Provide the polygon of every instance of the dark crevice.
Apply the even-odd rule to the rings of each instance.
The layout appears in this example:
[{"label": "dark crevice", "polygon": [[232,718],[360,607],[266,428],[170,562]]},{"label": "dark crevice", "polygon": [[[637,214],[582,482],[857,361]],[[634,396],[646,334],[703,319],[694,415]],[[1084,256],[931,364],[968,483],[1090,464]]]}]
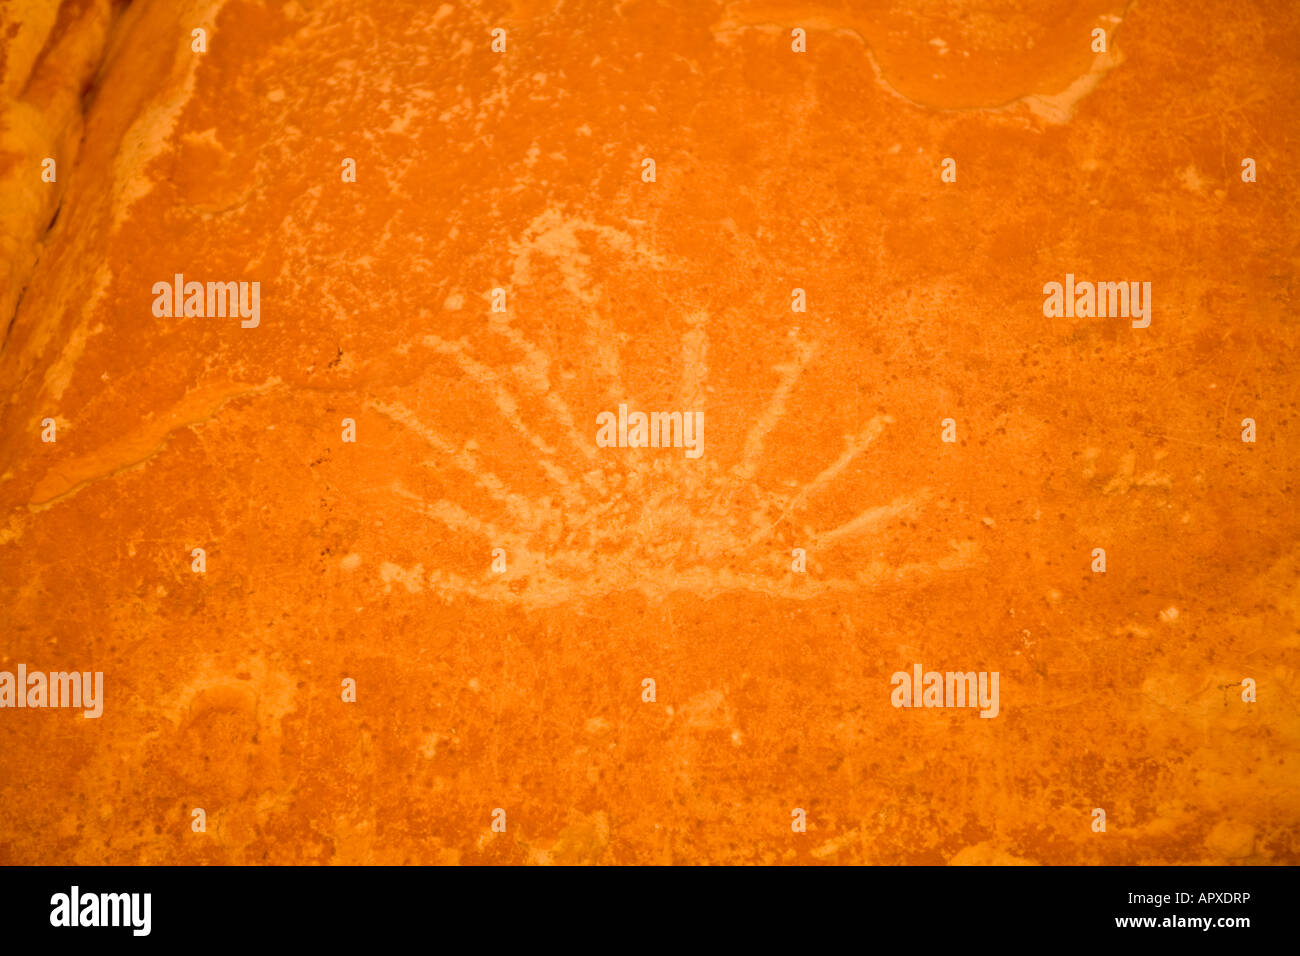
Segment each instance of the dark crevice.
[{"label": "dark crevice", "polygon": [[[0,358],[4,357],[15,324],[26,294],[42,258],[42,252],[58,222],[68,191],[71,176],[76,167],[76,159],[81,155],[87,127],[86,120],[98,94],[110,59],[109,54],[118,41],[124,15],[134,0],[112,0],[109,22],[98,64],[82,84],[79,94],[79,106],[82,119],[82,135],[69,159],[62,160],[59,170],[59,197],[50,219],[41,233],[34,241],[34,248],[38,251],[15,298],[13,308],[0,339]],[[32,65],[31,77],[36,75],[46,57],[50,55],[62,37],[57,24],[47,39],[45,48]],[[72,7],[66,7],[60,11],[60,17]]]},{"label": "dark crevice", "polygon": [[[16,297],[12,313],[5,329],[3,339],[0,339],[0,357],[4,356],[13,327],[20,312],[24,298],[42,258],[42,253],[38,252],[27,274],[27,279],[23,284]],[[39,238],[34,241],[37,249],[43,250],[58,220],[67,195],[66,185],[60,193],[58,202],[49,222]],[[80,153],[80,141],[77,148]]]}]

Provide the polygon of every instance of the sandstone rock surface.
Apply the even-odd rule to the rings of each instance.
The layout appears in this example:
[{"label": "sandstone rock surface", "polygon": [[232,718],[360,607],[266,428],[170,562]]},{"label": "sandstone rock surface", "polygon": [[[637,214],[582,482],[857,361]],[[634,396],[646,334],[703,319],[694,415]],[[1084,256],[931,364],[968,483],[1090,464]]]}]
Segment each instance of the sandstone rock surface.
[{"label": "sandstone rock surface", "polygon": [[[0,709],[0,863],[1300,863],[1300,540],[1295,498],[1300,9],[1284,2],[733,2],[682,0],[460,2],[62,0],[0,9],[0,667],[104,672],[104,716],[40,708]],[[1000,716],[890,706],[890,675],[914,665],[1001,673]],[[1043,316],[1043,286],[1065,277],[1152,283],[1152,320]],[[595,421],[619,408],[704,412],[704,451],[598,447]],[[259,317],[158,314],[156,284],[259,282]],[[1089,829],[1093,807],[1108,813],[1104,838]],[[792,809],[807,810],[808,833],[791,832]]]}]

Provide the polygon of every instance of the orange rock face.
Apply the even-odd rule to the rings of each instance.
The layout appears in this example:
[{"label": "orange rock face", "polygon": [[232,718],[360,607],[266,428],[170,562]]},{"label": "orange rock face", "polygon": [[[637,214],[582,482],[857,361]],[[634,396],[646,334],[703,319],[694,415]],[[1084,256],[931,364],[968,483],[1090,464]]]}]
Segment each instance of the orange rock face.
[{"label": "orange rock face", "polygon": [[[287,2],[13,2],[0,11],[0,325],[0,863],[1300,863],[1300,522],[1295,507],[1300,12],[1290,3],[957,2]],[[996,697],[955,707],[950,671]]]}]

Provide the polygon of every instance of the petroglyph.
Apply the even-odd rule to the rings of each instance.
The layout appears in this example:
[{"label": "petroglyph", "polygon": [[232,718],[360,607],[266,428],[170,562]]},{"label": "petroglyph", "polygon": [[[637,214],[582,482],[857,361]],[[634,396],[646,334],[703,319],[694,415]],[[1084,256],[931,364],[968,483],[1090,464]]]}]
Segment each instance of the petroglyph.
[{"label": "petroglyph", "polygon": [[[888,416],[873,416],[810,480],[774,489],[758,479],[769,434],[785,416],[817,347],[795,339],[788,360],[775,367],[780,380],[751,417],[740,461],[655,455],[654,448],[629,448],[592,458],[595,439],[571,428],[577,417],[563,394],[553,391],[546,405],[521,401],[511,381],[522,378],[527,391],[529,364],[547,367],[553,359],[519,330],[511,328],[511,340],[532,362],[501,371],[474,359],[469,342],[449,343],[430,335],[424,345],[451,359],[478,387],[550,482],[551,495],[524,494],[512,488],[513,460],[486,457],[472,440],[458,441],[437,422],[438,411],[418,409],[396,400],[372,400],[367,407],[390,419],[435,457],[422,464],[438,471],[469,477],[499,511],[499,520],[451,498],[426,498],[398,480],[382,491],[404,509],[429,519],[432,536],[448,531],[480,541],[484,556],[495,546],[505,550],[504,572],[487,567],[475,576],[435,567],[427,575],[428,589],[448,600],[468,597],[542,608],[633,589],[655,599],[680,590],[708,596],[738,589],[799,600],[830,592],[847,592],[972,566],[979,550],[972,542],[956,543],[925,561],[892,565],[881,558],[829,577],[791,572],[789,557],[794,546],[820,557],[844,544],[905,534],[904,521],[920,519],[933,492],[923,487],[891,501],[868,504],[847,520],[829,523],[822,510],[826,497],[864,494],[845,474],[894,420]],[[707,379],[708,324],[697,317],[682,335],[682,391],[702,400],[698,382]],[[421,569],[386,564],[385,590],[398,580],[415,594]],[[617,352],[607,355],[609,374],[623,381]],[[741,515],[717,504],[723,500],[750,503]],[[588,470],[576,476],[565,463],[582,464]],[[542,436],[562,435],[564,448]]]}]

